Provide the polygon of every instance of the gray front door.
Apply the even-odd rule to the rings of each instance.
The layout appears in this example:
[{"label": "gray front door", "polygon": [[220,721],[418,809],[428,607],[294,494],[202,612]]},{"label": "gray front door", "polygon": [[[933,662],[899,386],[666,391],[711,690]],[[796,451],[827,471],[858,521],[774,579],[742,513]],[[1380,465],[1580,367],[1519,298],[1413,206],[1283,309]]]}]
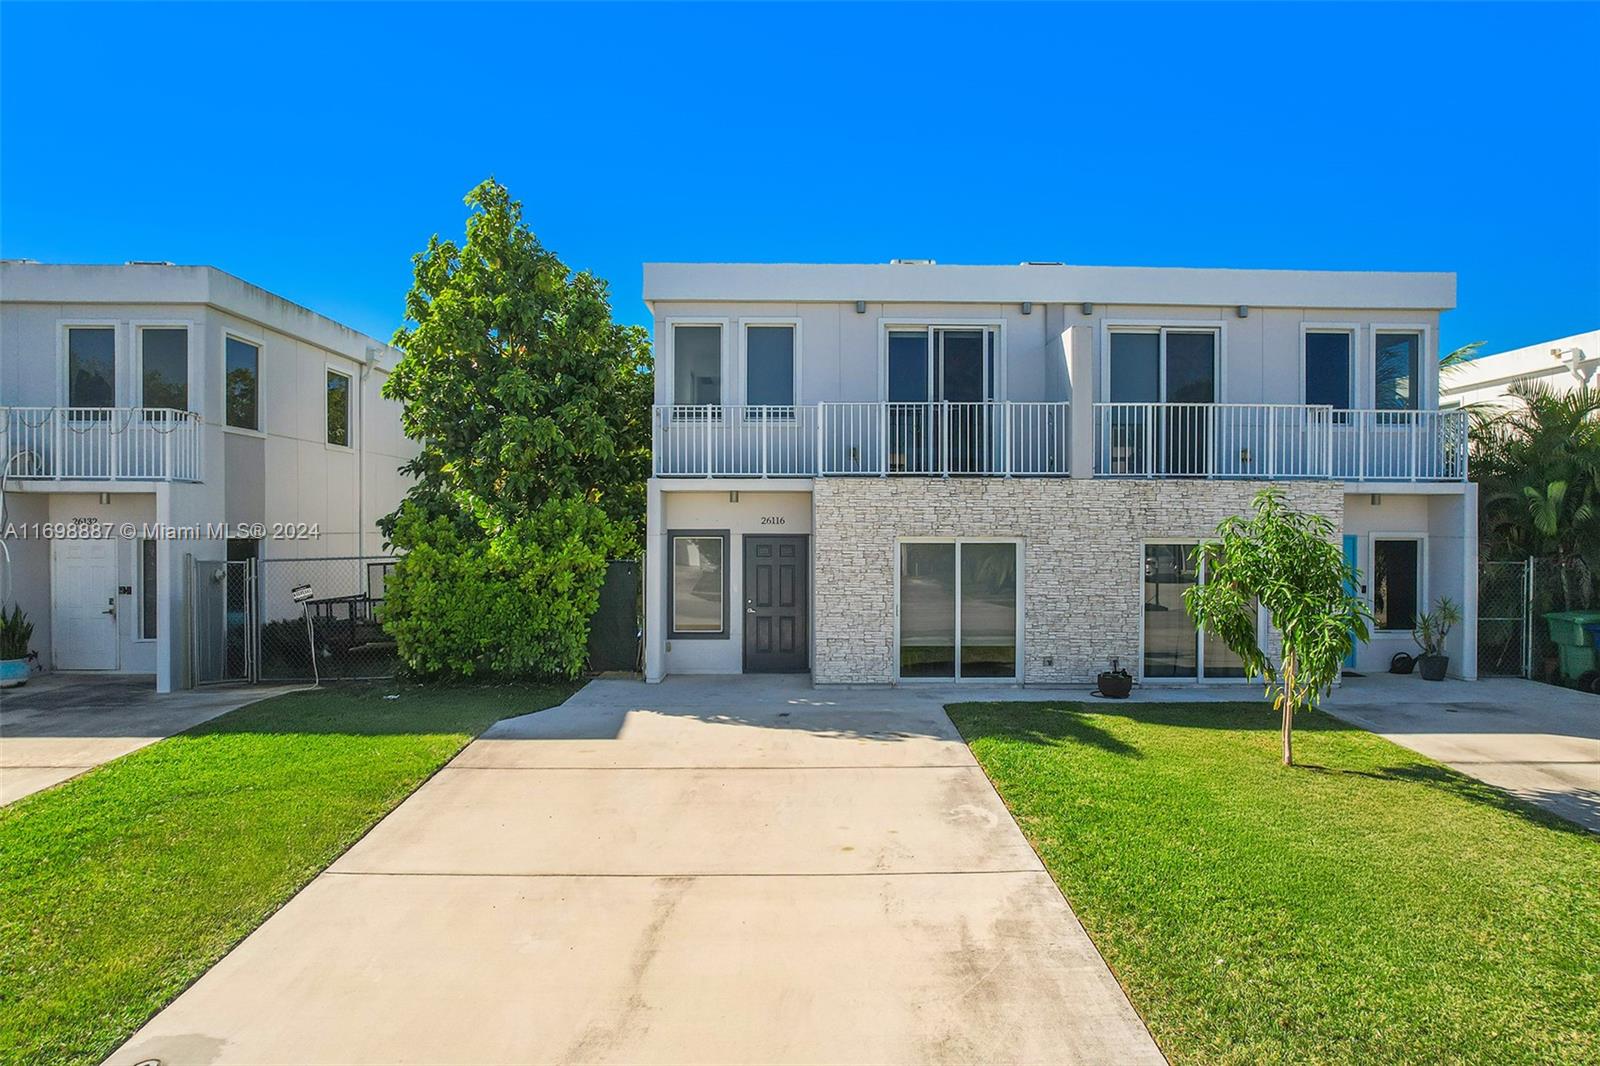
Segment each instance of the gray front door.
[{"label": "gray front door", "polygon": [[808,538],[804,536],[745,535],[744,540],[744,643],[743,666],[745,672],[805,672],[808,668]]}]

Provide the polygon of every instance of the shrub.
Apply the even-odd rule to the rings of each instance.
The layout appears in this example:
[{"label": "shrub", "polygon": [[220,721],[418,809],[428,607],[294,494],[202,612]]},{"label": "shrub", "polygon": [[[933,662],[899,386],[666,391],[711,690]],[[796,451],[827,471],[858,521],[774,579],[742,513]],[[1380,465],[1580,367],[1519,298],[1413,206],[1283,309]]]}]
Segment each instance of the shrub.
[{"label": "shrub", "polygon": [[392,542],[403,552],[387,583],[381,618],[408,670],[422,678],[574,678],[585,668],[589,622],[595,611],[609,560],[627,547],[630,532],[585,497],[548,500],[524,518],[507,522],[482,502],[471,505],[479,528],[465,532],[447,517],[427,518],[421,508],[405,503],[397,516]]},{"label": "shrub", "polygon": [[27,658],[34,625],[27,620],[19,605],[14,605],[12,611],[9,615],[0,610],[0,660],[18,660]]}]

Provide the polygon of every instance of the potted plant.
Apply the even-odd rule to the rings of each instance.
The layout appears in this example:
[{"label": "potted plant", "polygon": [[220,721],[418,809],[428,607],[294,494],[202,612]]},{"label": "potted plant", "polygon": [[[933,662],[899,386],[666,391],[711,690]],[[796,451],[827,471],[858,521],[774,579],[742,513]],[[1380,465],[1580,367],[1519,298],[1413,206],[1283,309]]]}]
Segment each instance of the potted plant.
[{"label": "potted plant", "polygon": [[1119,659],[1113,658],[1110,662],[1110,670],[1099,673],[1097,681],[1097,693],[1104,697],[1121,699],[1130,696],[1133,682],[1131,673],[1119,667]]},{"label": "potted plant", "polygon": [[27,657],[34,626],[26,618],[19,605],[15,605],[9,615],[0,611],[0,688],[17,686],[26,683],[29,671]]},{"label": "potted plant", "polygon": [[1439,681],[1444,679],[1449,661],[1445,648],[1445,641],[1454,626],[1462,621],[1462,616],[1459,607],[1447,597],[1440,597],[1435,603],[1433,609],[1419,615],[1414,625],[1413,636],[1421,651],[1416,662],[1418,671],[1426,681]]}]

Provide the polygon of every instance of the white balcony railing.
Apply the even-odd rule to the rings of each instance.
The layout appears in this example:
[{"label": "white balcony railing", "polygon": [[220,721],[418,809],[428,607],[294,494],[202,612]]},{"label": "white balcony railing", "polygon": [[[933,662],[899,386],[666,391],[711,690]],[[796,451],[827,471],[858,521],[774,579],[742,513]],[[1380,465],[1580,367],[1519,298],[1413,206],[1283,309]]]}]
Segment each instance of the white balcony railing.
[{"label": "white balcony railing", "polygon": [[0,407],[0,466],[9,465],[9,478],[28,479],[123,481],[138,480],[199,481],[201,476],[201,418],[197,413],[159,408],[37,407]]},{"label": "white balcony railing", "polygon": [[[828,402],[807,406],[656,406],[653,413],[654,471],[661,477],[994,476],[1069,476],[1071,426],[1067,402]],[[1182,477],[1274,480],[1445,481],[1466,479],[1467,417],[1460,411],[1350,411],[1315,405],[1102,403],[1093,405],[1093,474],[1103,477],[1156,478]]]},{"label": "white balcony railing", "polygon": [[829,403],[794,407],[657,405],[653,414],[654,468],[658,477],[774,477],[923,475],[1066,476],[1069,423],[1066,403],[992,401],[980,403]]},{"label": "white balcony railing", "polygon": [[1187,477],[1261,479],[1330,479],[1356,481],[1458,481],[1467,478],[1467,421],[1464,412],[1348,410],[1316,405],[1104,403],[1094,405],[1095,475],[1107,477]]}]

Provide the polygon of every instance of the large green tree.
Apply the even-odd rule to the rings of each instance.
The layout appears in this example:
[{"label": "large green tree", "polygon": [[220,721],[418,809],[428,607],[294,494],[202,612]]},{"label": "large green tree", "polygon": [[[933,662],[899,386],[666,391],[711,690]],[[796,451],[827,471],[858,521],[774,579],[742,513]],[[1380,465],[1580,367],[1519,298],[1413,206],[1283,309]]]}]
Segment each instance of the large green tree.
[{"label": "large green tree", "polygon": [[[1199,546],[1207,580],[1184,592],[1185,606],[1195,621],[1223,640],[1242,660],[1247,677],[1264,679],[1268,695],[1281,715],[1282,761],[1292,766],[1292,724],[1295,711],[1314,708],[1338,677],[1341,665],[1359,641],[1368,641],[1370,612],[1354,591],[1360,577],[1343,558],[1335,525],[1323,516],[1293,509],[1276,490],[1266,489],[1255,495],[1252,515],[1227,517],[1217,528],[1217,539]],[[1259,644],[1257,630],[1258,603],[1282,637],[1281,655],[1275,662]]]},{"label": "large green tree", "polygon": [[[650,455],[651,356],[646,331],[612,320],[607,282],[586,271],[575,272],[541,244],[523,220],[522,205],[492,178],[473,189],[465,199],[470,209],[464,245],[435,235],[414,259],[414,283],[406,299],[407,324],[393,338],[404,355],[384,386],[384,395],[403,404],[402,424],[408,436],[421,442],[421,451],[406,469],[418,479],[408,500],[429,517],[446,516],[470,532],[472,501],[482,501],[512,523],[551,500],[581,497],[598,504],[613,520],[641,535]],[[392,535],[397,515],[389,515],[383,529]]]}]

